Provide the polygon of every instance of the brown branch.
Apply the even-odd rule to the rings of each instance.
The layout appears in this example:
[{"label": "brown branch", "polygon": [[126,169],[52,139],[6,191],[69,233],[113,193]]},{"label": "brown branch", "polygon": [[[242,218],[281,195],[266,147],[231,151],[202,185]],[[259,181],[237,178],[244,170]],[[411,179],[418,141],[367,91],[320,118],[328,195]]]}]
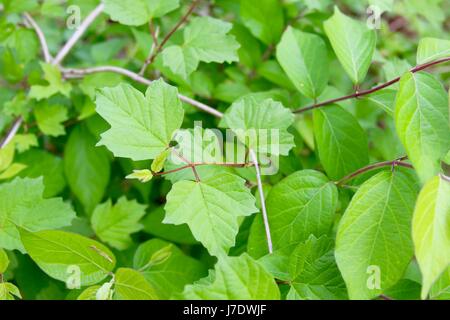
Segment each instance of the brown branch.
[{"label": "brown branch", "polygon": [[174,169],[160,172],[156,172],[152,173],[154,177],[155,176],[161,176],[177,172],[194,167],[203,166],[220,166],[238,168],[242,168],[254,166],[254,164],[252,163],[208,163],[204,162],[206,163],[191,163],[181,167]]},{"label": "brown branch", "polygon": [[[357,92],[348,95],[318,103],[302,108],[297,109],[292,112],[295,113],[301,113],[318,108],[333,104],[334,103],[354,98],[356,98],[370,94],[390,86],[396,83],[400,80],[401,76],[398,77],[387,82],[367,90]],[[422,70],[426,69],[432,66],[450,61],[450,57],[447,57],[417,66],[411,69],[410,68],[410,72],[415,73]]]},{"label": "brown branch", "polygon": [[151,36],[153,41],[148,56],[138,74],[142,76],[144,74],[148,67],[151,63],[151,58],[153,55],[157,46],[158,46],[159,26],[158,26],[154,31],[152,22],[150,22],[149,27]]},{"label": "brown branch", "polygon": [[194,0],[185,14],[163,39],[159,45],[157,47],[154,52],[148,60],[148,62],[146,61],[147,66],[153,63],[157,56],[162,50],[164,46],[176,31],[186,22],[188,18],[192,13],[200,1],[201,0]]},{"label": "brown branch", "polygon": [[401,161],[406,159],[408,157],[401,157],[401,158],[391,161],[386,161],[372,164],[365,167],[361,168],[354,172],[346,176],[335,182],[335,184],[339,186],[343,184],[343,183],[353,179],[358,176],[364,173],[374,170],[378,168],[390,166],[394,168],[397,166],[399,166],[413,169],[413,167],[411,164]]}]

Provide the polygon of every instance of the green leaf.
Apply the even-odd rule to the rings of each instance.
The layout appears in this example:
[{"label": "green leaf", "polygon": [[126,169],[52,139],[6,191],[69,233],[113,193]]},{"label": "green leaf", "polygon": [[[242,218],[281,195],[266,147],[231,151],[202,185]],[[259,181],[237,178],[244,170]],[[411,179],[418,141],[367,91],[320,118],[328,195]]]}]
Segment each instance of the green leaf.
[{"label": "green leaf", "polygon": [[422,291],[422,298],[425,299],[432,285],[439,277],[450,265],[450,182],[444,178],[438,176],[431,179],[422,189],[417,200],[412,223],[412,231],[415,249],[415,255],[418,261],[423,278]]},{"label": "green leaf", "polygon": [[[133,267],[142,271],[143,276],[155,289],[158,296],[162,299],[168,299],[182,292],[185,285],[193,283],[203,277],[207,274],[207,268],[197,260],[184,254],[179,248],[168,242],[157,239],[152,239],[140,245],[136,251],[133,263]],[[170,255],[161,263],[157,264],[148,264],[155,255],[165,249],[167,253],[168,247]]]},{"label": "green leaf", "polygon": [[382,171],[363,183],[353,197],[342,218],[337,231],[335,252],[337,263],[348,288],[349,298],[354,299],[369,299],[375,297],[384,292],[401,279],[413,255],[413,246],[411,236],[411,223],[417,191],[416,181],[401,171]]},{"label": "green leaf", "polygon": [[129,247],[132,243],[132,239],[130,238],[130,234],[140,231],[143,227],[138,221],[145,215],[146,206],[140,204],[134,200],[128,201],[123,195],[114,206],[110,200],[97,206],[94,211],[91,218],[92,226],[96,234],[102,241],[107,243],[116,249],[123,250]]},{"label": "green leaf", "polygon": [[111,129],[101,134],[102,139],[97,145],[104,145],[113,152],[116,157],[125,157],[137,160],[153,159],[168,147],[174,133],[181,125],[184,113],[181,103],[177,95],[177,89],[167,84],[162,80],[156,80],[148,88],[145,96],[140,92],[129,85],[123,84],[113,88],[105,88],[98,93],[96,101],[98,113],[111,125]]},{"label": "green leaf", "polygon": [[180,181],[174,184],[171,190],[167,196],[167,203],[165,207],[166,215],[163,223],[169,223],[179,225],[184,223],[188,224],[195,238],[203,244],[208,250],[211,255],[220,256],[227,252],[235,243],[235,238],[238,232],[240,216],[247,216],[258,211],[254,204],[256,200],[245,186],[245,181],[241,178],[235,175],[227,173],[223,173],[199,182],[189,181]]},{"label": "green leaf", "polygon": [[97,300],[97,291],[102,287],[99,285],[94,285],[96,286],[91,286],[85,289],[77,298],[77,300]]},{"label": "green leaf", "polygon": [[114,300],[157,300],[158,298],[154,288],[150,285],[141,273],[135,270],[128,268],[119,268],[115,274],[115,285]]},{"label": "green leaf", "polygon": [[448,97],[442,85],[434,77],[429,74],[421,72],[415,74],[408,72],[400,79],[400,88],[397,95],[395,110],[395,121],[397,133],[408,155],[423,184],[440,171],[440,159],[447,153],[450,148],[450,135],[449,118]]},{"label": "green leaf", "polygon": [[7,253],[2,249],[0,249],[0,274],[4,273],[7,269],[10,262]]},{"label": "green leaf", "polygon": [[277,43],[283,31],[284,25],[284,17],[282,7],[277,0],[240,0],[240,15],[244,24],[255,37],[259,39],[267,45],[272,45]]},{"label": "green leaf", "polygon": [[333,180],[337,180],[350,173],[368,164],[369,160],[367,135],[354,116],[338,105],[327,106],[327,107],[315,110],[313,116],[314,128],[314,132],[318,154],[321,162],[328,176]]},{"label": "green leaf", "polygon": [[11,178],[15,176],[25,169],[26,167],[27,166],[19,163],[13,163],[4,171],[0,173],[0,180],[6,180]]},{"label": "green leaf", "polygon": [[287,155],[290,149],[295,145],[292,134],[288,133],[287,128],[294,122],[294,116],[288,109],[284,108],[282,104],[271,99],[266,99],[261,101],[251,96],[247,96],[232,104],[227,110],[222,120],[224,125],[228,128],[233,129],[238,139],[248,147],[259,153],[278,155]]},{"label": "green leaf", "polygon": [[317,238],[312,235],[305,242],[301,243],[296,247],[291,256],[289,262],[290,275],[292,279],[291,285],[300,299],[315,300],[328,300],[347,299],[346,287],[335,261],[333,247],[333,241],[325,236]]},{"label": "green leaf", "polygon": [[115,257],[109,249],[100,243],[91,239],[72,233],[60,231],[43,231],[32,233],[21,229],[20,232],[22,241],[28,253],[33,260],[41,269],[51,277],[64,282],[68,281],[72,277],[79,275],[80,286],[88,286],[100,282],[112,271],[115,265]]},{"label": "green leaf", "polygon": [[429,293],[430,299],[445,300],[449,300],[450,298],[450,267],[448,267],[436,281],[432,287]]},{"label": "green leaf", "polygon": [[374,30],[371,30],[363,23],[350,18],[342,13],[336,5],[333,16],[324,22],[324,28],[338,59],[347,73],[355,84],[360,84],[364,79],[370,66],[371,62],[376,46],[376,34]]},{"label": "green leaf", "polygon": [[434,38],[424,38],[419,41],[417,52],[417,64],[422,64],[426,63],[450,56],[450,40],[446,40]]},{"label": "green leaf", "polygon": [[374,105],[380,108],[385,111],[388,115],[392,116],[394,115],[395,99],[397,91],[392,89],[384,89],[375,92],[365,97],[364,100],[371,102]]},{"label": "green leaf", "polygon": [[95,148],[96,139],[89,131],[87,127],[83,126],[77,126],[71,133],[65,147],[64,156],[64,168],[66,177],[69,185],[72,191],[77,197],[83,205],[87,213],[90,214],[97,204],[101,202],[107,186],[110,176],[110,161],[105,149]]},{"label": "green leaf", "polygon": [[48,83],[48,85],[32,85],[29,93],[29,97],[37,100],[41,100],[46,99],[58,93],[68,97],[72,88],[70,84],[71,83],[63,82],[62,78],[61,73],[58,67],[51,64],[41,63],[41,67],[44,73],[44,78]]},{"label": "green leaf", "polygon": [[3,300],[15,300],[14,296],[20,298],[22,298],[19,290],[16,286],[11,283],[5,282],[4,283],[0,283],[0,301]]},{"label": "green leaf", "polygon": [[179,6],[179,0],[104,0],[105,7],[104,11],[110,15],[111,19],[125,25],[137,26],[145,24],[154,18],[160,17],[178,8]]},{"label": "green leaf", "polygon": [[326,86],[328,81],[329,73],[327,50],[325,43],[320,37],[314,34],[307,33],[288,27],[277,47],[277,59],[285,72],[299,91],[306,96],[313,99],[318,97],[322,93]]},{"label": "green leaf", "polygon": [[144,183],[149,182],[153,177],[153,172],[147,169],[138,170],[140,169],[132,171],[134,172],[126,176],[126,179],[137,179],[141,182]]},{"label": "green leaf", "polygon": [[238,61],[237,51],[239,48],[239,44],[232,35],[227,34],[232,28],[233,24],[209,17],[197,17],[192,19],[188,26],[184,30],[184,41],[181,47],[176,45],[165,48],[162,54],[164,65],[170,68],[174,73],[179,75],[185,79],[188,79],[189,75],[198,68],[198,64],[202,61],[208,63],[214,62],[219,63]]},{"label": "green leaf", "polygon": [[224,256],[220,257],[215,267],[214,272],[211,272],[209,276],[192,285],[186,286],[183,294],[185,299],[193,300],[197,300],[201,299],[206,300],[275,300],[280,299],[280,293],[277,284],[271,275],[260,265],[247,254],[244,254],[238,257],[228,257]]},{"label": "green leaf", "polygon": [[66,185],[63,162],[61,158],[52,154],[39,149],[32,149],[24,153],[20,154],[16,157],[17,161],[28,166],[19,173],[21,177],[37,178],[42,176],[45,189],[43,193],[44,197],[52,197],[60,193],[64,189]]},{"label": "green leaf", "polygon": [[12,182],[0,184],[0,247],[10,250],[16,250],[25,251],[20,239],[19,232],[17,226],[28,229],[32,231],[37,231],[68,226],[75,217],[75,213],[69,204],[64,203],[61,198],[44,199],[42,195],[44,190],[42,178],[35,179],[23,178],[16,178]]},{"label": "green leaf", "polygon": [[65,133],[63,122],[67,120],[68,116],[66,107],[59,105],[52,105],[45,103],[41,103],[36,106],[33,111],[36,118],[37,124],[40,130],[46,135],[57,137],[57,136],[64,135]]},{"label": "green leaf", "polygon": [[187,244],[196,244],[198,243],[192,235],[191,231],[186,224],[181,225],[177,226],[163,223],[165,213],[162,205],[155,210],[146,215],[142,221],[144,228],[145,232],[159,238],[168,240],[176,243]]},{"label": "green leaf", "polygon": [[274,186],[270,191],[267,197],[266,203],[274,248],[280,248],[294,244],[307,239],[312,234],[319,237],[330,232],[335,218],[335,212],[337,208],[338,195],[336,186],[326,178],[326,176],[319,172],[311,170],[303,170],[294,173],[285,178]]},{"label": "green leaf", "polygon": [[151,171],[156,172],[156,173],[161,171],[164,167],[165,161],[166,163],[167,158],[170,154],[171,153],[171,149],[166,149],[168,150],[165,150],[159,155],[155,158],[151,165]]}]

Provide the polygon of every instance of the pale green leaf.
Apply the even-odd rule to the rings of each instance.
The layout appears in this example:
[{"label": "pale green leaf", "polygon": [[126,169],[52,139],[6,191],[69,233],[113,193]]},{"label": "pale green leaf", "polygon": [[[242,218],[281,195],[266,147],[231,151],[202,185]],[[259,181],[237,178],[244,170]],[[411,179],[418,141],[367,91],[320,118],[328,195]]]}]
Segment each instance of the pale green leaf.
[{"label": "pale green leaf", "polygon": [[0,247],[10,250],[16,249],[25,252],[24,248],[20,240],[19,232],[17,226],[23,227],[32,231],[37,231],[49,229],[54,229],[70,225],[72,220],[75,218],[75,214],[70,205],[63,202],[61,198],[44,199],[42,195],[44,190],[42,178],[35,179],[23,178],[16,178],[12,182],[6,183],[0,185]]},{"label": "pale green leaf", "polygon": [[222,120],[225,126],[233,130],[240,141],[250,148],[255,150],[258,153],[277,155],[287,155],[294,144],[293,136],[286,130],[294,121],[294,115],[280,103],[270,99],[260,100],[248,95],[234,103],[229,107]]},{"label": "pale green leaf", "polygon": [[450,266],[450,180],[437,176],[428,181],[421,191],[417,200],[412,225],[412,231],[415,249],[415,255],[419,264],[423,279],[422,292],[422,299],[426,297],[432,285],[445,270]]},{"label": "pale green leaf", "polygon": [[105,88],[98,94],[96,99],[97,111],[111,126],[109,130],[103,133],[99,145],[104,145],[113,152],[116,157],[125,157],[137,160],[153,159],[167,148],[175,131],[180,128],[184,113],[181,103],[177,95],[177,89],[167,84],[162,79],[153,82],[148,88],[145,96],[140,92],[129,85],[123,84],[113,88]]},{"label": "pale green leaf", "polygon": [[22,298],[19,290],[14,284],[7,282],[3,282],[1,283],[0,284],[0,301],[3,300],[15,300],[15,298],[13,297]]},{"label": "pale green leaf", "polygon": [[149,182],[153,177],[153,174],[150,170],[146,169],[138,170],[140,169],[132,171],[134,172],[126,176],[126,179],[136,179],[143,183]]},{"label": "pale green leaf", "polygon": [[115,274],[114,297],[115,300],[157,300],[158,298],[154,288],[150,285],[141,273],[135,270],[128,268],[119,268]]},{"label": "pale green leaf", "polygon": [[234,245],[239,226],[239,216],[247,216],[258,211],[254,204],[256,200],[245,185],[245,181],[241,178],[235,175],[227,173],[223,173],[199,182],[191,181],[180,181],[174,184],[171,190],[167,196],[167,203],[165,207],[166,216],[163,222],[177,225],[187,223],[196,239],[200,241],[208,250],[211,255],[220,256],[224,254]]},{"label": "pale green leaf", "polygon": [[219,63],[238,61],[237,51],[239,48],[239,44],[232,35],[226,34],[232,29],[232,24],[221,20],[209,17],[197,17],[192,19],[188,26],[184,30],[184,43],[180,46],[171,46],[164,50],[162,54],[164,65],[169,67],[175,73],[187,79],[192,72],[196,70],[200,61],[208,63],[214,62]]},{"label": "pale green leaf", "polygon": [[110,200],[97,206],[94,211],[91,218],[92,226],[96,234],[102,241],[107,243],[116,249],[123,250],[129,247],[132,243],[132,239],[130,238],[130,234],[140,231],[143,227],[138,221],[145,215],[146,206],[140,204],[135,200],[128,200],[123,195],[114,206]]},{"label": "pale green leaf", "polygon": [[79,276],[80,284],[86,286],[98,283],[106,277],[113,269],[115,265],[115,257],[109,249],[100,243],[91,239],[72,233],[60,231],[43,231],[32,233],[21,229],[20,232],[22,241],[28,253],[33,260],[43,271],[53,278],[65,282],[74,277]]},{"label": "pale green leaf", "polygon": [[417,51],[417,64],[422,64],[450,56],[450,40],[446,40],[434,38],[424,38],[420,40]]},{"label": "pale green leaf", "polygon": [[27,166],[23,164],[18,163],[14,163],[10,166],[4,171],[0,173],[0,180],[6,180],[11,178],[15,176],[25,169]]},{"label": "pale green leaf", "polygon": [[10,262],[7,254],[6,251],[0,248],[0,274],[4,273],[7,269]]},{"label": "pale green leaf", "polygon": [[110,15],[111,19],[125,25],[137,26],[142,25],[150,21],[151,19],[160,17],[178,8],[179,6],[179,0],[103,0],[105,7],[104,11]]},{"label": "pale green leaf", "polygon": [[450,137],[449,116],[448,97],[441,83],[435,79],[432,75],[422,72],[413,74],[408,72],[400,79],[400,88],[397,95],[395,110],[395,121],[397,133],[408,155],[423,184],[440,171],[440,159],[447,153],[450,148]]},{"label": "pale green leaf", "polygon": [[299,91],[306,96],[313,99],[318,97],[323,91],[327,84],[329,73],[327,50],[325,43],[320,37],[314,34],[304,32],[288,27],[277,47],[277,59],[285,72]]},{"label": "pale green leaf", "polygon": [[376,46],[376,35],[375,31],[368,28],[365,23],[350,18],[342,13],[336,5],[333,16],[324,22],[324,28],[338,59],[347,73],[355,84],[360,84],[364,79],[370,66]]},{"label": "pale green leaf", "polygon": [[411,235],[411,223],[417,191],[416,181],[406,173],[396,170],[395,172],[383,171],[374,176],[361,185],[348,206],[339,224],[336,240],[336,260],[347,286],[350,299],[368,299],[373,298],[384,292],[401,279],[413,255],[413,245]]},{"label": "pale green leaf", "polygon": [[236,257],[230,257],[222,256],[218,261],[213,272],[211,272],[209,276],[194,284],[186,286],[183,294],[186,299],[203,300],[275,300],[280,299],[280,293],[277,284],[273,278],[261,265],[246,254]]},{"label": "pale green leaf", "polygon": [[58,93],[68,97],[72,88],[72,86],[68,83],[63,81],[62,78],[60,69],[52,64],[40,63],[44,73],[44,78],[48,83],[48,85],[32,85],[29,93],[29,97],[38,100],[42,100],[50,97]]}]

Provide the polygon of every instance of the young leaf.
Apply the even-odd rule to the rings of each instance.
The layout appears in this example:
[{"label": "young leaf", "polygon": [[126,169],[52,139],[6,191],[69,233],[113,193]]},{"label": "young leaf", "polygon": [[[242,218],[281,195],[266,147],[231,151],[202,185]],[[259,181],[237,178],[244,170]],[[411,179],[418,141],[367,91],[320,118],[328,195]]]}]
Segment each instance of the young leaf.
[{"label": "young leaf", "polygon": [[114,300],[157,300],[158,298],[154,288],[150,285],[141,273],[135,270],[128,268],[119,268],[115,274],[115,283]]},{"label": "young leaf", "polygon": [[328,300],[347,299],[346,287],[335,261],[333,247],[333,241],[325,236],[317,238],[312,235],[304,242],[299,244],[293,252],[289,260],[290,275],[292,279],[291,283],[292,289],[296,291],[296,295],[301,299],[316,300]]},{"label": "young leaf", "polygon": [[36,233],[32,233],[21,229],[20,233],[23,244],[29,255],[40,268],[51,277],[66,282],[71,277],[79,275],[80,285],[86,286],[98,283],[106,277],[113,269],[115,265],[115,257],[109,249],[100,243],[91,239],[72,233],[60,231],[41,231]]},{"label": "young leaf", "polygon": [[258,211],[254,204],[256,200],[245,186],[243,179],[235,175],[227,173],[223,173],[211,178],[199,182],[189,181],[180,181],[174,184],[171,190],[167,196],[167,203],[165,207],[166,212],[166,216],[163,223],[180,224],[187,223],[196,239],[202,243],[208,250],[211,255],[220,256],[227,253],[228,249],[234,245],[239,226],[238,217],[243,216],[247,216]]},{"label": "young leaf", "polygon": [[106,150],[95,147],[96,139],[89,131],[87,127],[83,126],[77,126],[71,133],[65,147],[64,156],[64,170],[69,185],[72,191],[82,203],[87,213],[90,214],[97,204],[101,202],[107,186],[110,176],[110,161]]},{"label": "young leaf", "polygon": [[415,74],[408,72],[400,79],[400,88],[397,95],[395,110],[395,119],[396,129],[399,137],[406,150],[408,155],[423,184],[440,171],[440,159],[447,153],[450,148],[450,135],[449,118],[448,97],[443,87],[434,77],[429,74],[421,72]]},{"label": "young leaf", "polygon": [[19,290],[14,284],[7,282],[3,282],[1,283],[0,284],[0,301],[3,300],[15,300],[14,296],[18,298],[22,298]]},{"label": "young leaf", "polygon": [[270,99],[266,99],[261,101],[251,96],[247,96],[232,104],[223,117],[223,125],[234,130],[236,135],[241,142],[246,144],[249,148],[253,149],[257,152],[275,155],[287,155],[294,144],[293,136],[286,130],[294,121],[294,115],[280,103]]},{"label": "young leaf", "polygon": [[[146,280],[154,287],[158,295],[162,299],[169,299],[182,292],[185,285],[192,283],[207,275],[207,268],[197,260],[184,254],[179,248],[167,242],[157,239],[153,239],[141,244],[136,251],[133,261],[133,267],[141,271]],[[161,252],[165,253],[165,258],[157,264],[153,263],[148,264],[157,254],[161,257]]]},{"label": "young leaf", "polygon": [[417,52],[417,64],[422,64],[450,56],[450,40],[446,40],[434,38],[424,38],[419,41]]},{"label": "young leaf", "polygon": [[320,37],[314,34],[307,33],[288,27],[277,47],[277,59],[285,72],[299,91],[306,96],[313,99],[318,97],[323,91],[327,85],[329,73],[327,50],[325,43]]},{"label": "young leaf", "polygon": [[159,155],[155,158],[151,165],[151,170],[156,173],[161,171],[164,167],[164,165],[168,156],[170,155],[171,151],[172,150],[169,149],[165,150]]},{"label": "young leaf", "polygon": [[315,110],[313,115],[314,131],[318,155],[322,164],[330,179],[337,180],[350,173],[368,164],[369,158],[367,135],[354,116],[339,106],[334,105],[324,108]]},{"label": "young leaf", "polygon": [[370,299],[384,292],[401,279],[413,255],[413,246],[411,236],[411,222],[417,191],[416,182],[408,175],[400,171],[382,171],[362,184],[352,199],[341,220],[337,231],[335,255],[338,266],[347,285],[348,292],[351,299]]},{"label": "young leaf", "polygon": [[336,186],[325,177],[322,173],[311,170],[304,170],[293,173],[275,185],[268,194],[266,202],[273,243],[275,248],[281,248],[285,246],[291,245],[307,239],[312,234],[318,237],[330,233],[335,217],[335,212],[337,207],[338,195]]},{"label": "young leaf", "polygon": [[179,0],[104,0],[105,7],[104,11],[109,14],[112,20],[117,21],[122,24],[133,26],[140,26],[150,21],[151,19],[160,17],[178,8],[179,6]]},{"label": "young leaf", "polygon": [[16,250],[25,251],[20,239],[19,232],[17,226],[19,226],[33,231],[37,231],[68,226],[75,217],[75,213],[69,204],[64,203],[61,198],[44,199],[42,195],[44,188],[42,178],[35,179],[23,178],[16,178],[12,182],[6,183],[0,185],[0,226],[0,247],[10,250]]},{"label": "young leaf", "polygon": [[113,152],[116,157],[125,157],[137,160],[153,159],[168,147],[174,133],[181,125],[184,113],[181,103],[177,95],[177,89],[167,84],[162,80],[156,80],[148,88],[145,96],[130,85],[122,84],[113,88],[106,88],[97,94],[96,104],[98,113],[111,125],[111,129],[101,134],[102,139],[97,145],[104,145]]},{"label": "young leaf", "polygon": [[284,17],[282,7],[277,0],[240,0],[240,13],[243,23],[250,31],[253,35],[267,45],[273,45],[277,43],[283,31]]},{"label": "young leaf", "polygon": [[146,169],[141,169],[143,170],[133,170],[133,173],[130,174],[126,176],[126,179],[137,179],[141,182],[144,183],[148,182],[153,178],[153,174],[150,170]]},{"label": "young leaf", "polygon": [[0,274],[4,273],[7,269],[9,264],[9,259],[7,253],[2,249],[0,249]]},{"label": "young leaf", "polygon": [[107,243],[113,247],[122,250],[127,248],[133,243],[129,235],[142,229],[144,227],[138,222],[145,214],[145,210],[146,206],[140,204],[134,200],[128,201],[123,195],[114,206],[110,200],[97,206],[94,211],[91,218],[92,226],[96,234],[102,241]]},{"label": "young leaf", "polygon": [[271,275],[260,265],[247,254],[244,254],[238,257],[228,257],[224,256],[220,257],[215,267],[214,272],[211,272],[209,276],[192,285],[186,286],[183,294],[185,299],[206,300],[275,300],[280,299],[280,293],[277,284]]},{"label": "young leaf", "polygon": [[422,189],[417,200],[412,223],[412,231],[415,248],[415,255],[418,261],[423,277],[422,294],[422,298],[425,299],[432,285],[450,264],[450,182],[442,177],[437,176],[431,179]]},{"label": "young leaf", "polygon": [[370,66],[376,46],[376,34],[374,30],[370,30],[365,24],[348,17],[341,12],[336,5],[333,16],[324,22],[324,28],[338,59],[347,73],[355,84],[360,84],[364,79]]}]

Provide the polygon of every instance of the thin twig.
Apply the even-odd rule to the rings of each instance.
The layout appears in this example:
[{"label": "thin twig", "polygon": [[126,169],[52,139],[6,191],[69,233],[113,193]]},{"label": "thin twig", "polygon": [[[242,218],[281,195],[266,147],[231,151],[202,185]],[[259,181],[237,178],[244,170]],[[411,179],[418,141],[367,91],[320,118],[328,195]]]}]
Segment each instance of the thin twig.
[{"label": "thin twig", "polygon": [[186,167],[190,167],[192,170],[196,180],[196,182],[200,182],[200,177],[196,169],[196,167],[194,164],[179,153],[174,150],[171,151],[179,158],[183,161],[189,165]]},{"label": "thin twig", "polygon": [[[97,73],[106,72],[110,72],[120,74],[125,76],[135,81],[146,85],[150,85],[153,81],[143,77],[138,74],[123,68],[112,66],[100,66],[98,67],[89,68],[81,69],[62,69],[65,78],[82,78],[87,75]],[[214,116],[220,118],[223,116],[223,113],[209,106],[198,101],[183,95],[179,94],[180,100]]]},{"label": "thin twig", "polygon": [[272,254],[273,252],[273,248],[270,229],[267,212],[265,203],[265,199],[263,187],[261,179],[261,174],[259,165],[256,154],[255,154],[254,150],[250,149],[249,152],[250,159],[253,163],[255,167],[256,173],[258,191],[259,193],[261,205],[261,210],[263,218],[269,253]]},{"label": "thin twig", "polygon": [[85,32],[94,21],[102,12],[105,4],[101,3],[92,11],[80,25],[74,33],[58,53],[52,63],[55,65],[59,65]]},{"label": "thin twig", "polygon": [[[398,77],[387,82],[367,90],[355,92],[355,93],[337,98],[332,99],[322,102],[311,105],[303,108],[297,109],[292,112],[296,113],[301,113],[318,108],[333,104],[334,103],[354,98],[356,98],[370,94],[390,86],[396,83],[400,80],[401,76]],[[432,66],[450,61],[450,57],[448,57],[437,60],[417,66],[411,69],[410,72],[415,73],[422,70],[426,69]]]},{"label": "thin twig", "polygon": [[52,56],[50,55],[48,45],[44,34],[42,30],[36,22],[32,17],[32,16],[25,12],[23,15],[25,20],[30,24],[35,31],[38,37],[41,47],[45,62],[50,63],[52,59]]},{"label": "thin twig", "polygon": [[153,55],[158,44],[158,39],[160,27],[159,29],[159,25],[154,32],[152,26],[151,28],[152,23],[150,21],[150,32],[152,36],[153,41],[148,55],[143,65],[138,74],[142,76],[143,76],[148,67],[151,63],[151,58]]},{"label": "thin twig", "polygon": [[11,127],[7,132],[7,133],[4,138],[0,141],[0,149],[2,149],[7,145],[9,144],[16,134],[20,127],[23,122],[23,118],[20,116],[16,118]]},{"label": "thin twig", "polygon": [[157,56],[162,50],[164,46],[176,31],[186,22],[188,18],[192,13],[200,1],[201,0],[194,0],[187,11],[178,22],[169,32],[163,39],[149,59],[148,64],[149,65],[153,63]]},{"label": "thin twig", "polygon": [[411,164],[401,161],[407,158],[403,157],[398,159],[390,161],[386,161],[372,164],[365,167],[361,168],[354,172],[346,176],[335,182],[336,185],[341,185],[346,182],[347,182],[364,173],[374,170],[378,168],[390,166],[394,168],[395,166],[399,166],[409,168],[414,168]]},{"label": "thin twig", "polygon": [[203,166],[220,166],[238,168],[243,168],[253,166],[255,165],[252,163],[208,163],[204,162],[206,163],[192,163],[175,169],[159,172],[152,172],[153,176],[161,176],[177,172],[194,167]]}]

